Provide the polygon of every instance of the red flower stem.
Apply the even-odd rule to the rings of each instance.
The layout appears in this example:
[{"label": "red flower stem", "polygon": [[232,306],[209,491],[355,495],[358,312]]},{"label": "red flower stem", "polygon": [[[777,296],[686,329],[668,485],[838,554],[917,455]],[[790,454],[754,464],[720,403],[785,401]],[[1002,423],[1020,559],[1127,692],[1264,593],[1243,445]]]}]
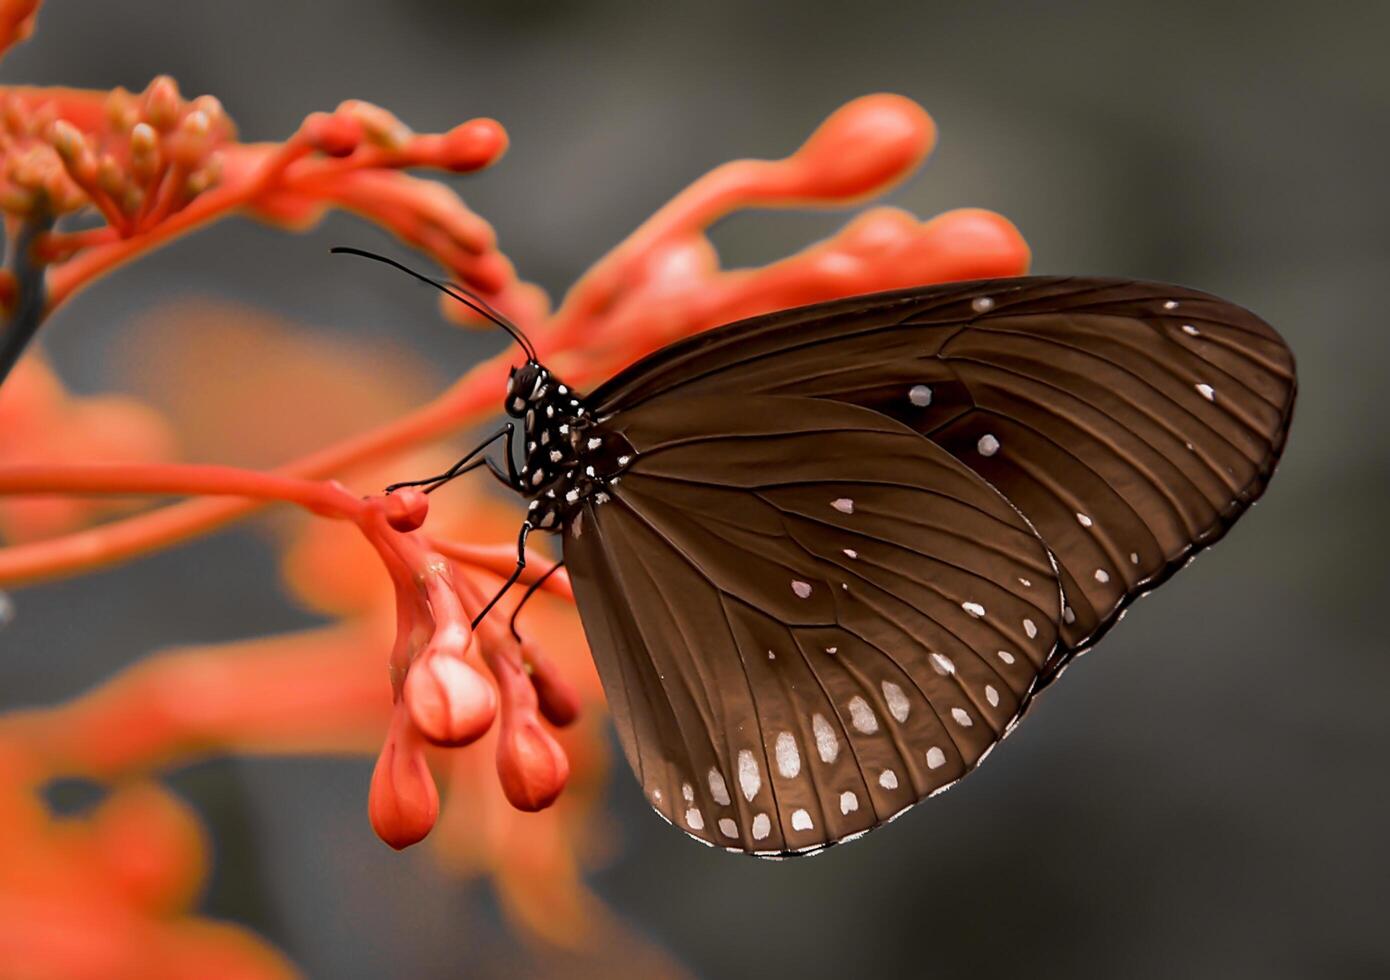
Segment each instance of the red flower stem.
[{"label": "red flower stem", "polygon": [[428,639],[428,633],[433,623],[431,611],[415,582],[416,575],[408,556],[399,545],[403,537],[391,533],[378,504],[369,504],[358,520],[359,527],[386,567],[394,589],[396,605],[396,634],[388,663],[394,703],[400,701],[406,676],[416,649]]},{"label": "red flower stem", "polygon": [[321,515],[342,518],[356,518],[367,506],[364,501],[334,484],[224,466],[168,464],[25,464],[0,467],[0,495],[96,494],[107,495],[225,495],[294,503]]},{"label": "red flower stem", "polygon": [[75,253],[91,247],[109,244],[119,240],[120,232],[110,225],[73,232],[50,232],[39,239],[35,246],[35,255],[45,262],[50,263],[64,260]]},{"label": "red flower stem", "polygon": [[313,150],[304,141],[293,139],[284,145],[251,145],[241,148],[246,155],[258,154],[263,158],[252,165],[250,172],[231,178],[199,195],[186,206],[149,229],[79,255],[52,272],[46,313],[50,313],[89,282],[160,244],[185,233],[230,211],[246,205],[268,189],[292,162]]},{"label": "red flower stem", "polygon": [[189,172],[186,167],[176,163],[167,167],[161,174],[157,185],[151,185],[155,190],[137,224],[143,231],[156,226],[167,219],[169,215],[185,203],[185,190]]},{"label": "red flower stem", "polygon": [[[511,574],[516,562],[516,549],[513,544],[477,545],[430,538],[429,547],[454,561],[485,569],[503,578]],[[569,599],[573,599],[573,591],[567,573],[562,569],[552,575],[542,584],[541,589]],[[518,585],[528,585],[535,581],[550,567],[548,562],[529,560],[518,581]]]},{"label": "red flower stem", "polygon": [[96,230],[110,230],[117,239],[131,231],[131,220],[102,187],[77,168],[65,165],[65,170],[72,181],[82,190],[108,223],[108,229],[93,229]]},{"label": "red flower stem", "polygon": [[[256,499],[190,501],[48,540],[0,549],[0,584],[38,581],[113,564],[208,533],[255,511],[260,505]],[[439,437],[476,420],[478,416],[501,402],[506,367],[512,359],[510,352],[473,369],[439,398],[402,418],[299,459],[273,471],[282,478],[318,479],[372,460],[397,454],[407,447]]]}]

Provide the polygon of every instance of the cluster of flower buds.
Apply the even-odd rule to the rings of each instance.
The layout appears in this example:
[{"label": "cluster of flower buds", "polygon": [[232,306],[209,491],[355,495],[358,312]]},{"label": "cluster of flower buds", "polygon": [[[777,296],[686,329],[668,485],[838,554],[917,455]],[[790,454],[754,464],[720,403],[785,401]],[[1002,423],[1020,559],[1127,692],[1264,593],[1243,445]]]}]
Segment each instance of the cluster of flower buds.
[{"label": "cluster of flower buds", "polygon": [[181,96],[173,79],[161,75],[137,96],[120,87],[105,95],[98,112],[92,92],[17,88],[0,93],[0,153],[5,165],[0,177],[0,208],[13,217],[59,216],[90,205],[100,211],[110,229],[124,238],[150,229],[219,181],[223,161],[219,147],[235,137],[235,130],[218,100],[208,94],[189,101]]},{"label": "cluster of flower buds", "polygon": [[[357,522],[385,564],[396,592],[397,632],[389,664],[395,704],[387,738],[373,774],[368,813],[380,838],[397,849],[415,843],[427,835],[438,817],[439,797],[426,755],[427,746],[456,747],[473,743],[489,730],[500,713],[496,768],[506,799],[520,811],[542,810],[556,800],[570,775],[567,754],[543,722],[560,728],[576,720],[579,696],[534,644],[518,641],[497,612],[471,625],[490,599],[474,578],[417,532],[428,513],[427,498],[422,491],[407,489],[368,500]],[[555,587],[566,588],[564,578],[552,577]]]},{"label": "cluster of flower buds", "polygon": [[[39,233],[29,246],[35,268],[47,269],[42,317],[105,272],[196,227],[240,213],[292,230],[305,230],[332,207],[353,211],[434,258],[447,270],[511,314],[524,318],[546,308],[539,289],[519,282],[511,263],[498,251],[492,228],[464,205],[449,187],[402,172],[415,167],[465,174],[491,165],[506,151],[507,135],[495,120],[474,118],[439,134],[417,134],[387,110],[367,102],[349,99],[332,112],[313,112],[285,142],[242,143],[221,103],[209,94],[185,100],[172,77],[159,76],[140,93],[17,86],[0,87],[0,212]],[[0,0],[0,53],[29,33],[38,4],[32,0]],[[101,215],[101,226],[48,230],[57,219],[88,209]],[[0,273],[0,306],[12,306],[20,287],[10,272]]]}]

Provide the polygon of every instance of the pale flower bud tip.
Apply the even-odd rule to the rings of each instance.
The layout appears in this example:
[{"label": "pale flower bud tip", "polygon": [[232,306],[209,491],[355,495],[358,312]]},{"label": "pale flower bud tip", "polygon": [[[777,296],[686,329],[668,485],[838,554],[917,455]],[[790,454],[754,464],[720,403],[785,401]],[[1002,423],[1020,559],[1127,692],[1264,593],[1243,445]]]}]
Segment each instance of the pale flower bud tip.
[{"label": "pale flower bud tip", "polygon": [[436,654],[423,657],[411,666],[405,681],[404,698],[412,720],[423,735],[434,743],[447,746],[466,745],[481,737],[491,725],[497,713],[497,697],[494,688],[481,674],[458,657]]}]

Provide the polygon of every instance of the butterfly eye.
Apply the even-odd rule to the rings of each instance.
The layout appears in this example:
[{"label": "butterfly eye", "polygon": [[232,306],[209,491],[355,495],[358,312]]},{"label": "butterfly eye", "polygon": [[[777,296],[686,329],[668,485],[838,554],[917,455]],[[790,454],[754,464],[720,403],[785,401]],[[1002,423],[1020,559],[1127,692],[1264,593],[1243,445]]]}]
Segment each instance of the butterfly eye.
[{"label": "butterfly eye", "polygon": [[505,409],[509,416],[519,418],[524,415],[530,403],[536,398],[543,380],[542,374],[535,365],[529,364],[514,368],[508,382]]}]

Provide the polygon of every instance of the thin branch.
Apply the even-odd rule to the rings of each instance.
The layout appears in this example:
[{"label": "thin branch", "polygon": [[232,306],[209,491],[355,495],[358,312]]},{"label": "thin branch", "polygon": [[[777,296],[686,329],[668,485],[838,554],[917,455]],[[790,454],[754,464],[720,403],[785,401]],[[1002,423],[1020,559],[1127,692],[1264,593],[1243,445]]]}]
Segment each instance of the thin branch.
[{"label": "thin branch", "polygon": [[45,316],[46,298],[46,266],[35,261],[34,245],[39,236],[47,234],[53,228],[54,218],[50,213],[36,217],[32,217],[23,224],[17,237],[12,269],[18,287],[13,314],[0,333],[0,385],[2,385],[10,372],[36,334]]}]

